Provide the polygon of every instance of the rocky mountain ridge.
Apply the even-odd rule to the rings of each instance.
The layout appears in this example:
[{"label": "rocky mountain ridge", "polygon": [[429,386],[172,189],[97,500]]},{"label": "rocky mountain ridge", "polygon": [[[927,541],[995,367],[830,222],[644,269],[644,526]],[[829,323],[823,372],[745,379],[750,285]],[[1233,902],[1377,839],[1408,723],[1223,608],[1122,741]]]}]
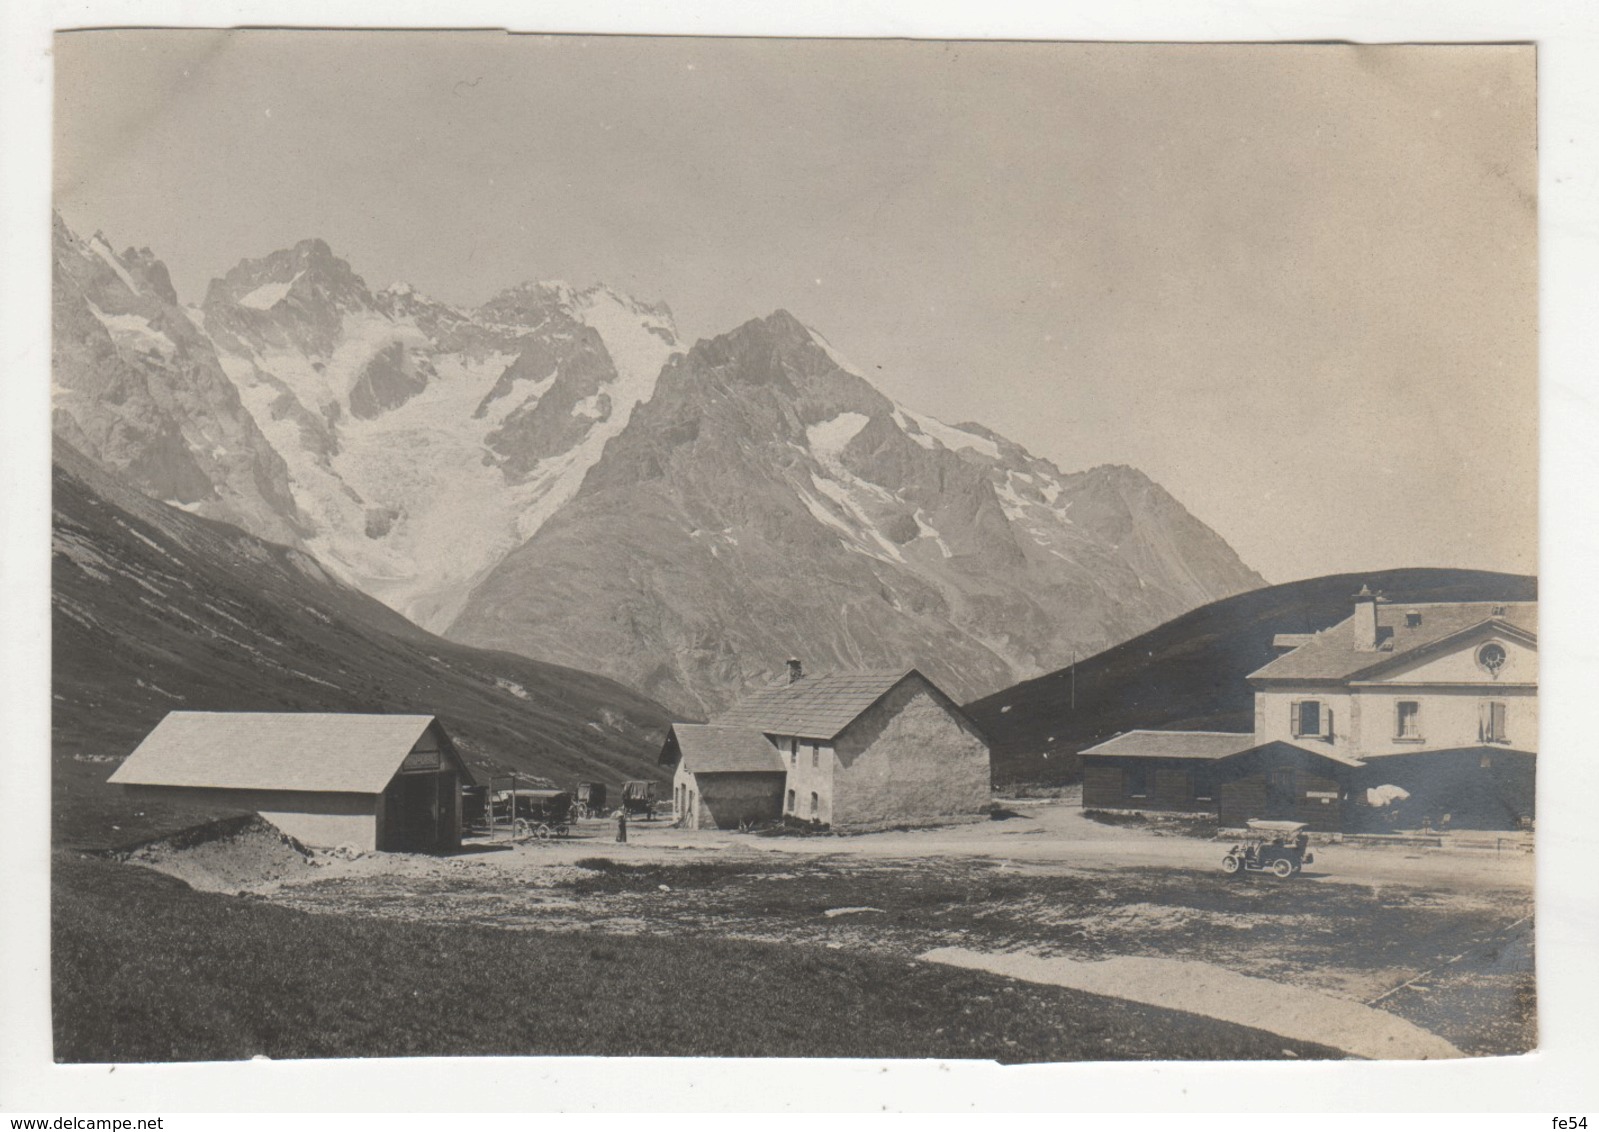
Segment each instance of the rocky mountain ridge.
[{"label": "rocky mountain ridge", "polygon": [[1069,474],[980,425],[950,426],[883,396],[813,330],[782,310],[684,350],[668,310],[600,287],[520,283],[472,310],[435,301],[405,283],[375,291],[322,240],[311,239],[236,266],[211,283],[200,305],[181,306],[163,266],[146,248],[115,253],[102,237],[81,241],[56,219],[56,432],[155,498],[305,551],[335,575],[434,632],[614,676],[686,714],[710,713],[796,652],[820,667],[917,663],[962,699],[982,694],[1131,636],[1207,601],[1263,584],[1220,539],[1136,469],[1107,467]]},{"label": "rocky mountain ridge", "polygon": [[610,675],[687,714],[714,714],[744,685],[777,677],[792,654],[815,670],[915,664],[954,695],[967,698],[1045,670],[1074,651],[1094,652],[1210,599],[1263,584],[1221,540],[1157,485],[1132,468],[1108,466],[1070,475],[979,425],[952,427],[896,403],[874,388],[819,335],[783,310],[696,346],[666,364],[652,397],[611,442],[571,502],[480,582],[446,635],[469,643],[547,657]]}]

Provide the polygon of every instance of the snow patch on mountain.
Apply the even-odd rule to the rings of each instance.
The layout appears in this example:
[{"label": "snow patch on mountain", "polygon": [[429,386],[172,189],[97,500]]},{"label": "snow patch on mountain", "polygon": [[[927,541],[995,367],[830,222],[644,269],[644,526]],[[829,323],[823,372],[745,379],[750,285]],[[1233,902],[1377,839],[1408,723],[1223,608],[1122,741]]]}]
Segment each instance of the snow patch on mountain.
[{"label": "snow patch on mountain", "polygon": [[[845,482],[826,477],[811,475],[810,480],[812,488],[832,501],[843,515],[824,520],[847,536],[843,541],[848,548],[884,561],[904,563],[905,557],[898,547],[883,534],[860,499],[860,495],[875,496],[880,499],[892,498],[885,490],[856,477],[848,477]],[[817,515],[817,506],[827,511],[826,507],[802,489],[800,493],[812,515]]]},{"label": "snow patch on mountain", "polygon": [[896,405],[893,417],[903,431],[924,448],[932,449],[936,444],[952,450],[965,449],[974,450],[996,461],[1001,458],[998,446],[987,438],[945,424],[933,418]]},{"label": "snow patch on mountain", "polygon": [[140,289],[132,277],[123,266],[115,253],[100,233],[96,233],[89,241],[90,249],[113,270],[121,281],[136,295],[141,294]]},{"label": "snow patch on mountain", "polygon": [[269,310],[285,298],[294,285],[304,274],[303,270],[286,282],[267,282],[255,288],[237,300],[238,305],[257,310]]},{"label": "snow patch on mountain", "polygon": [[939,531],[935,528],[921,509],[917,509],[913,517],[917,525],[919,538],[932,538],[944,559],[953,558],[953,552]]},{"label": "snow patch on mountain", "polygon": [[169,358],[176,354],[177,347],[168,336],[159,330],[145,317],[135,314],[111,314],[103,311],[90,300],[85,299],[85,303],[90,311],[106,328],[117,345],[139,352],[149,350]]},{"label": "snow patch on mountain", "polygon": [[807,428],[807,439],[810,449],[824,464],[837,462],[839,456],[850,441],[865,427],[869,419],[866,415],[856,412],[844,412],[835,417]]}]

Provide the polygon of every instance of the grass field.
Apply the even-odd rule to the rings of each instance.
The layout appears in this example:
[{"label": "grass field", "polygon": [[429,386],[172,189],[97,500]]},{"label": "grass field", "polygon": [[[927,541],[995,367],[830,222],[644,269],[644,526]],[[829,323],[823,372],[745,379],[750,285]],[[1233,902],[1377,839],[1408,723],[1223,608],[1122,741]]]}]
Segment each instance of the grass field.
[{"label": "grass field", "polygon": [[[62,851],[54,861],[52,979],[57,1060],[101,1062],[506,1054],[928,1058],[1016,1061],[1219,1058],[1337,1057],[1332,1050],[1190,1015],[907,960],[804,945],[576,932],[515,931],[306,913],[253,900],[195,892],[174,879],[109,860]],[[638,875],[614,874],[605,880],[627,887],[642,882]]]}]

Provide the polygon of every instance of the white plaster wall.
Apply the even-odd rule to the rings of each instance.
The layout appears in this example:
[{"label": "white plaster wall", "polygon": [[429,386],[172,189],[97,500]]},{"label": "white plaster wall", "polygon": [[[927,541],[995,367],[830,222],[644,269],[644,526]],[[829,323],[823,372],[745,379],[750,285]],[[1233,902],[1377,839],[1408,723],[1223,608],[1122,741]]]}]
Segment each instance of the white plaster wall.
[{"label": "white plaster wall", "polygon": [[[1506,704],[1506,746],[1519,750],[1536,752],[1538,732],[1538,697],[1535,689],[1482,686],[1476,687],[1434,688],[1362,688],[1354,696],[1358,736],[1354,746],[1358,755],[1380,755],[1451,749],[1478,745],[1482,703],[1495,700]],[[1396,738],[1397,703],[1410,700],[1420,705],[1419,724],[1420,742]]]},{"label": "white plaster wall", "polygon": [[[1352,696],[1346,691],[1306,684],[1302,686],[1278,687],[1256,693],[1256,740],[1260,743],[1282,741],[1299,744],[1313,750],[1327,749],[1348,754],[1353,748]],[[1324,712],[1331,710],[1331,740],[1308,737],[1296,737],[1293,732],[1293,704],[1303,700],[1317,700],[1322,703]]]},{"label": "white plaster wall", "polygon": [[[1537,650],[1521,642],[1491,633],[1473,637],[1456,649],[1384,672],[1379,678],[1383,682],[1405,681],[1424,684],[1465,683],[1489,686],[1516,684],[1536,684],[1538,679]],[[1496,676],[1490,674],[1477,663],[1477,652],[1490,641],[1499,644],[1506,651],[1506,660]]]},{"label": "white plaster wall", "polygon": [[817,792],[819,807],[814,819],[830,825],[834,819],[834,795],[837,760],[836,749],[830,744],[800,739],[797,762],[791,762],[789,752],[789,737],[781,739],[779,750],[788,771],[787,788],[795,791],[796,801],[794,815],[802,819],[811,820],[810,795]]},{"label": "white plaster wall", "polygon": [[324,848],[334,848],[345,846],[364,851],[375,851],[377,844],[377,819],[375,813],[359,814],[314,813],[299,811],[276,811],[261,810],[259,815],[287,834],[309,846]]}]

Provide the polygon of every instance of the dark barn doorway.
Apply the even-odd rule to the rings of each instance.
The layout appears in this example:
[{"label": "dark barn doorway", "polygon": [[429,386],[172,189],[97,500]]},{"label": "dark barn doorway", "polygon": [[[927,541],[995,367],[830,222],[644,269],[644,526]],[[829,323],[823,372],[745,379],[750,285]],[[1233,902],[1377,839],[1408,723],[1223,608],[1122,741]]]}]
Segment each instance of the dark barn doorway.
[{"label": "dark barn doorway", "polygon": [[455,777],[451,772],[439,770],[420,772],[403,771],[395,776],[384,793],[384,812],[379,849],[387,851],[432,852],[451,846],[453,837],[450,809],[455,788]]}]

